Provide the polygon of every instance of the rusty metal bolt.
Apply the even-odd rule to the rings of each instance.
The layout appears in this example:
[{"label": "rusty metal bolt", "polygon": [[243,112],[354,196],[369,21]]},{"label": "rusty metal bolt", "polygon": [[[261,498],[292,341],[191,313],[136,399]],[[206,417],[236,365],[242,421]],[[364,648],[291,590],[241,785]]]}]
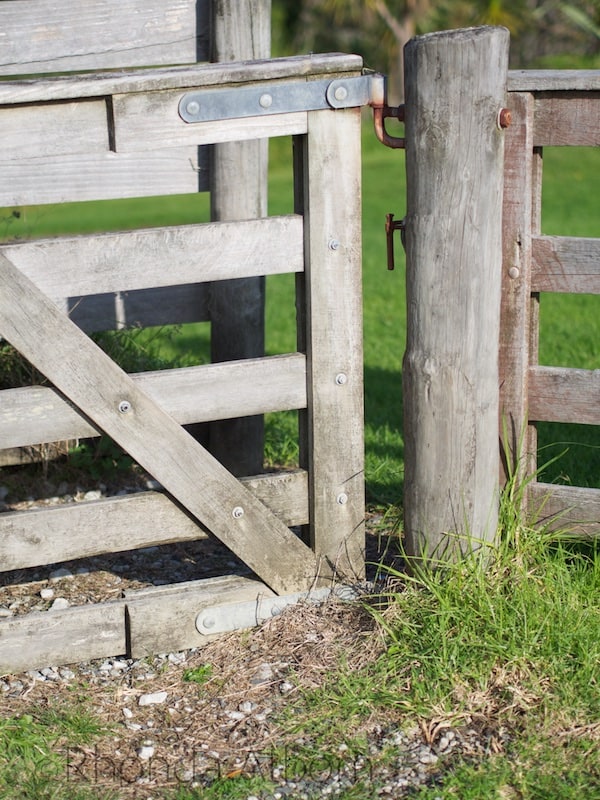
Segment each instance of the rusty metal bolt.
[{"label": "rusty metal bolt", "polygon": [[512,121],[512,114],[510,109],[504,108],[500,108],[498,115],[497,124],[500,129],[505,129],[509,127]]}]

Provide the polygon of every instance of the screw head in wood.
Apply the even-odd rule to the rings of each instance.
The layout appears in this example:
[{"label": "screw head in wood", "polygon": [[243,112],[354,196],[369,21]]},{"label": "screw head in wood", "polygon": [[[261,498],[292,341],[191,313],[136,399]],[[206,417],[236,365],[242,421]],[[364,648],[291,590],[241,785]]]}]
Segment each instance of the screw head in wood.
[{"label": "screw head in wood", "polygon": [[346,384],[348,379],[346,374],[344,373],[338,373],[335,378],[335,382],[337,385],[342,386]]},{"label": "screw head in wood", "polygon": [[329,240],[328,245],[329,249],[333,251],[337,251],[339,249],[340,245],[340,244],[339,240],[333,238]]},{"label": "screw head in wood", "polygon": [[131,409],[131,404],[128,400],[123,400],[119,402],[118,409],[120,413],[126,413],[130,411]]},{"label": "screw head in wood", "polygon": [[516,279],[520,276],[520,271],[518,267],[512,266],[508,271],[509,278]]},{"label": "screw head in wood", "polygon": [[343,505],[347,504],[348,500],[348,496],[347,494],[342,492],[337,496],[336,501],[339,505]]},{"label": "screw head in wood", "polygon": [[233,509],[232,514],[232,515],[235,519],[239,519],[244,516],[244,509],[240,506],[238,506]]}]

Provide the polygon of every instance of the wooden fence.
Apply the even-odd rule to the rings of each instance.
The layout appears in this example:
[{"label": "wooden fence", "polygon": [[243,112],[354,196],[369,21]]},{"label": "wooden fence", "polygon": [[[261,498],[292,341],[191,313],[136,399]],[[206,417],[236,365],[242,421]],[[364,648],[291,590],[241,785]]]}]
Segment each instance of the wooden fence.
[{"label": "wooden fence", "polygon": [[[364,570],[364,520],[360,196],[360,99],[334,108],[324,97],[332,81],[359,78],[363,64],[357,56],[330,55],[41,77],[0,81],[3,148],[0,169],[1,206],[198,191],[197,147],[216,144],[217,166],[213,173],[215,221],[206,224],[10,243],[0,247],[0,334],[52,383],[0,392],[0,450],[106,433],[163,485],[165,490],[0,515],[0,570],[13,571],[90,556],[215,536],[250,567],[256,578],[231,576],[131,592],[120,600],[9,618],[0,622],[0,672],[127,653],[135,656],[199,645],[208,638],[196,621],[201,609],[222,607],[329,585],[334,574],[354,581]],[[206,306],[205,286],[222,281],[223,293],[211,294],[220,325],[227,325],[233,304],[257,292],[251,283],[280,272],[296,274],[298,351],[271,357],[226,355],[210,365],[129,376],[86,336],[85,306],[90,297],[119,298],[141,324],[180,321],[179,306],[192,307],[195,320]],[[111,4],[89,0],[78,6],[76,30],[71,11],[42,0],[0,3],[0,28],[14,24],[14,51],[4,52],[3,73],[112,68],[123,63],[115,48],[136,56],[127,65],[195,62],[206,38],[199,23],[202,2],[163,3],[164,17],[139,0]],[[301,470],[239,478],[240,466],[210,454],[181,425],[255,415],[298,408]],[[235,174],[240,157],[258,165],[265,154],[264,139],[290,135],[294,142],[295,214],[268,218],[258,192],[259,170]],[[252,111],[203,121],[185,120],[218,91],[218,108],[249,94],[254,97]],[[254,2],[235,4],[241,19],[236,32],[247,29],[256,44]],[[310,102],[297,101],[294,109],[269,108],[273,98],[304,96],[306,87],[313,87]],[[44,62],[37,61],[27,42],[43,43]],[[146,37],[149,30],[173,44],[171,50]],[[218,159],[230,142],[254,147],[228,150],[221,166]],[[237,325],[238,339],[253,322],[244,313],[244,329]],[[240,448],[239,428],[228,441]],[[301,525],[305,539],[289,529]]]},{"label": "wooden fence", "polygon": [[508,428],[511,465],[527,483],[526,497],[530,514],[540,522],[567,529],[585,536],[600,534],[600,490],[566,485],[550,485],[536,481],[537,457],[536,422],[567,422],[600,426],[600,369],[588,370],[538,365],[540,293],[550,292],[600,294],[600,239],[541,235],[541,200],[543,169],[543,148],[547,146],[600,146],[600,71],[524,71],[508,73],[508,103],[512,113],[512,123],[507,131],[504,176],[504,219],[500,356],[500,384],[501,416]]},{"label": "wooden fence", "polygon": [[[600,534],[600,490],[544,484],[536,480],[536,422],[545,421],[600,425],[600,370],[569,369],[538,365],[538,317],[541,292],[582,292],[600,294],[600,240],[540,235],[542,147],[600,145],[600,72],[507,72],[508,36],[504,29],[488,27],[424,35],[409,42],[405,52],[406,102],[407,214],[405,224],[407,259],[407,348],[404,362],[405,528],[408,552],[415,557],[451,558],[496,539],[499,487],[514,469],[526,486],[527,508],[533,520],[587,536]],[[509,437],[497,447],[505,426]],[[509,461],[500,461],[506,447]]]}]

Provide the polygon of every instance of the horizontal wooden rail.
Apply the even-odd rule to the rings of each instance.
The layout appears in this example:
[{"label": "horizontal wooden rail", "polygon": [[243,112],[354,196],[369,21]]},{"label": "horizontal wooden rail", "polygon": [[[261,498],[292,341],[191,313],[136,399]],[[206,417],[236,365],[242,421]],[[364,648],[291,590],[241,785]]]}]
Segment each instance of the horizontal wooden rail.
[{"label": "horizontal wooden rail", "polygon": [[509,92],[532,92],[541,93],[551,91],[600,91],[600,70],[509,70],[508,74],[507,87]]},{"label": "horizontal wooden rail", "polygon": [[164,587],[152,587],[127,593],[125,598],[109,602],[95,603],[59,610],[28,614],[0,621],[0,674],[14,673],[72,661],[84,661],[118,655],[147,656],[157,652],[171,652],[201,646],[218,635],[200,635],[195,627],[195,618],[202,609],[222,604],[259,601],[263,597],[272,597],[273,593],[264,583],[247,577],[228,575],[197,581],[191,581]]},{"label": "horizontal wooden rail", "polygon": [[[302,353],[285,355],[138,374],[132,376],[136,384],[181,424],[186,424],[254,415],[271,412],[305,408],[307,403],[306,376],[306,359]],[[47,442],[97,436],[100,432],[53,388],[41,386],[32,386],[0,391],[0,449],[33,445]]]},{"label": "horizontal wooden rail", "polygon": [[[206,537],[206,531],[166,495],[156,492],[146,492],[94,501],[40,507],[25,511],[9,512],[0,515],[0,571],[10,571],[109,553],[177,542],[198,540]],[[287,526],[307,524],[308,520],[308,481],[306,472],[297,471],[242,479],[243,484]]]},{"label": "horizontal wooden rail", "polygon": [[600,425],[600,370],[588,370],[558,367],[532,366],[529,370],[529,416],[531,421],[568,422],[591,425]]},{"label": "horizontal wooden rail", "polygon": [[581,238],[554,236],[532,236],[532,267],[531,288],[533,292],[551,292],[600,294],[600,238]]},{"label": "horizontal wooden rail", "polygon": [[600,489],[555,485],[556,484],[533,483],[529,489],[529,506],[536,516],[538,525],[544,525],[550,530],[561,530],[577,536],[590,537],[600,537]]},{"label": "horizontal wooden rail", "polygon": [[600,92],[572,92],[548,92],[535,98],[533,142],[534,146],[600,146]]},{"label": "horizontal wooden rail", "polygon": [[0,250],[46,294],[55,300],[72,297],[284,273],[303,271],[303,220],[299,214],[253,220],[202,224],[86,236],[54,238],[1,246]]}]

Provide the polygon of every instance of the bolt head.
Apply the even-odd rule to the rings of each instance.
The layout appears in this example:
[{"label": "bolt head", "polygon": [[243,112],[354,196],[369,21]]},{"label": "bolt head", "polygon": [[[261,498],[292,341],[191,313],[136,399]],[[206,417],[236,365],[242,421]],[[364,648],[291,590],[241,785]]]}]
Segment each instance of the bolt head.
[{"label": "bolt head", "polygon": [[346,384],[348,379],[346,374],[342,373],[338,373],[335,378],[335,382],[337,385],[342,386]]},{"label": "bolt head", "polygon": [[339,101],[344,101],[348,95],[348,91],[346,87],[342,85],[335,88],[334,95],[335,99]]},{"label": "bolt head", "polygon": [[200,109],[200,104],[196,101],[190,101],[186,107],[186,112],[191,116],[195,116],[199,113]]},{"label": "bolt head", "polygon": [[508,271],[509,277],[513,279],[517,279],[520,275],[520,271],[518,267],[512,266]]},{"label": "bolt head", "polygon": [[329,250],[336,251],[340,248],[340,242],[336,239],[330,239],[328,243]]},{"label": "bolt head", "polygon": [[118,406],[118,409],[120,413],[126,413],[130,411],[131,409],[131,404],[130,402],[126,400],[121,400]]},{"label": "bolt head", "polygon": [[505,129],[509,127],[512,121],[512,114],[510,109],[505,108],[501,108],[498,113],[497,124],[499,129]]},{"label": "bolt head", "polygon": [[348,500],[349,499],[347,494],[345,493],[341,493],[337,496],[336,501],[339,505],[343,505],[347,504]]},{"label": "bolt head", "polygon": [[265,93],[260,96],[259,101],[260,106],[264,109],[270,108],[273,102],[273,96],[267,93]]},{"label": "bolt head", "polygon": [[244,515],[244,509],[240,506],[238,506],[233,509],[232,514],[232,515],[235,519],[239,519],[243,517]]}]

